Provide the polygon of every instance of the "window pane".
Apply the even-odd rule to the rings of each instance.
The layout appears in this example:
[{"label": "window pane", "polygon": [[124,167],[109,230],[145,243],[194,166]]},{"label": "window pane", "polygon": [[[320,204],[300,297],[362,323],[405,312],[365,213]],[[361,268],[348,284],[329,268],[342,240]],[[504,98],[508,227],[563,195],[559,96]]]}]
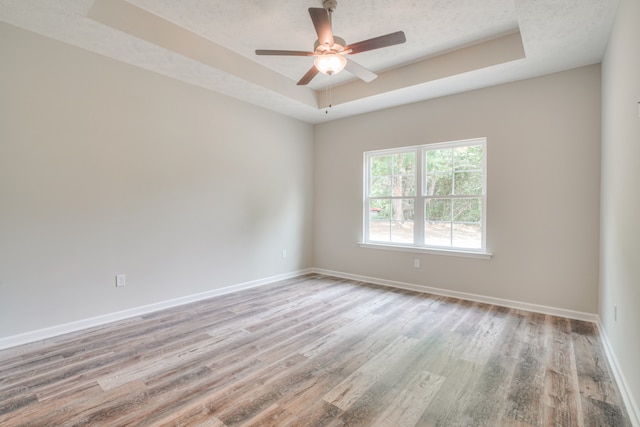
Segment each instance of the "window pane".
[{"label": "window pane", "polygon": [[369,206],[369,218],[372,220],[378,220],[382,219],[389,220],[391,217],[391,205],[390,200],[384,199],[376,199],[370,201]]},{"label": "window pane", "polygon": [[369,224],[369,240],[377,242],[390,242],[391,230],[391,224],[389,220],[371,220]]},{"label": "window pane", "polygon": [[391,242],[398,243],[414,243],[414,221],[391,221]]},{"label": "window pane", "polygon": [[415,176],[401,175],[403,176],[393,176],[393,189],[392,196],[415,196]]},{"label": "window pane", "polygon": [[387,155],[385,156],[372,156],[370,159],[370,168],[371,176],[385,176],[391,174],[391,164],[392,156]]},{"label": "window pane", "polygon": [[414,199],[390,199],[382,200],[378,199],[370,201],[369,210],[369,240],[373,241],[403,243],[414,243]]},{"label": "window pane", "polygon": [[442,149],[438,150],[433,150],[427,151],[426,155],[427,173],[438,172],[451,172],[453,168],[452,161],[452,149]]},{"label": "window pane", "polygon": [[415,152],[410,152],[406,153],[398,154],[394,155],[394,174],[398,174],[415,175]]},{"label": "window pane", "polygon": [[425,216],[426,222],[442,221],[451,222],[451,208],[452,204],[450,199],[431,199],[426,202]]},{"label": "window pane", "polygon": [[395,199],[391,201],[392,209],[391,241],[398,243],[413,243],[414,239],[414,222],[414,203],[413,199]]},{"label": "window pane", "polygon": [[391,201],[392,207],[393,219],[402,221],[409,220],[413,221],[414,217],[414,199],[395,199]]},{"label": "window pane", "polygon": [[431,222],[427,221],[425,224],[425,242],[427,245],[440,246],[451,246],[451,222]]},{"label": "window pane", "polygon": [[453,246],[463,248],[472,248],[477,249],[482,247],[481,226],[478,224],[465,224],[455,223],[453,225],[452,242]]},{"label": "window pane", "polygon": [[452,194],[452,177],[451,173],[440,173],[436,174],[427,174],[426,190],[426,196],[444,196]]},{"label": "window pane", "polygon": [[369,204],[369,240],[374,241],[389,242],[391,234],[390,224],[391,214],[391,200],[378,200],[371,200]]},{"label": "window pane", "polygon": [[415,196],[415,152],[405,153],[393,155],[393,183],[392,196]]},{"label": "window pane", "polygon": [[380,176],[378,177],[372,177],[370,189],[370,197],[387,197],[391,195],[391,181],[390,176]]},{"label": "window pane", "polygon": [[431,199],[426,202],[425,207],[425,224],[424,237],[426,245],[445,246],[451,246],[451,215],[452,201],[449,199]]},{"label": "window pane", "polygon": [[482,146],[478,145],[473,146],[459,147],[454,148],[454,170],[459,171],[482,170],[483,160],[483,153]]},{"label": "window pane", "polygon": [[458,222],[481,223],[482,213],[481,198],[466,198],[464,199],[453,199],[453,222]]},{"label": "window pane", "polygon": [[371,197],[408,196],[415,196],[416,187],[415,164],[415,153],[404,153],[382,156],[372,156],[370,159],[370,174],[371,180],[369,189]]},{"label": "window pane", "polygon": [[452,243],[454,247],[471,248],[481,248],[482,244],[481,226],[482,210],[481,198],[470,198],[468,199],[455,199],[453,202],[453,222]]},{"label": "window pane", "polygon": [[454,173],[454,194],[459,195],[478,195],[482,194],[482,179],[483,175],[481,171],[475,172],[458,172]]}]

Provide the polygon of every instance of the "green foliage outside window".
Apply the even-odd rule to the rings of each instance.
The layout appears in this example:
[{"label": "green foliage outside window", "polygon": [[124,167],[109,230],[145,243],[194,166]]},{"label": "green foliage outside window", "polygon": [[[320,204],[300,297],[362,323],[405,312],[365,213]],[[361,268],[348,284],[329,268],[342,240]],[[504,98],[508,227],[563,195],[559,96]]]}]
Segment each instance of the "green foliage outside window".
[{"label": "green foliage outside window", "polygon": [[[415,152],[410,152],[372,157],[370,167],[371,178],[370,197],[414,197],[416,192],[416,157]],[[413,220],[414,210],[413,199],[373,199],[370,204],[370,211],[373,219],[391,219],[399,221],[408,220]]]},{"label": "green foliage outside window", "polygon": [[[430,197],[437,196],[467,196],[482,195],[483,181],[483,151],[481,146],[476,145],[426,151],[426,195]],[[427,222],[436,221],[443,221],[480,223],[482,216],[481,198],[448,199],[428,199],[426,206],[426,217]]]}]

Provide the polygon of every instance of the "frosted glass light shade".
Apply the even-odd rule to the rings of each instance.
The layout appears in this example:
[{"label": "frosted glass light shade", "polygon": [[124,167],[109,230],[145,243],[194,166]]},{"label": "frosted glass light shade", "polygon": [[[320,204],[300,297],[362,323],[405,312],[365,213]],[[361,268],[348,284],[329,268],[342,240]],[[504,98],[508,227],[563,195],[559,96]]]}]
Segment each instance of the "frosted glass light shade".
[{"label": "frosted glass light shade", "polygon": [[314,64],[319,71],[327,75],[332,75],[337,73],[343,70],[345,66],[347,61],[342,55],[330,53],[316,57],[314,61]]}]

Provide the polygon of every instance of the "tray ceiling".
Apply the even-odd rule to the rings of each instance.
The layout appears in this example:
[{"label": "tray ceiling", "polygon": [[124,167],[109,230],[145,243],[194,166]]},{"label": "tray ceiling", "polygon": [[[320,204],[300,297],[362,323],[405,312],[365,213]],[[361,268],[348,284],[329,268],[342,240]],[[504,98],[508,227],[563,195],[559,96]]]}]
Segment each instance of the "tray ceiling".
[{"label": "tray ceiling", "polygon": [[238,0],[232,1],[176,0],[0,0],[0,21],[121,61],[220,93],[311,123],[317,123],[384,108],[551,73],[600,62],[604,53],[615,14],[618,0],[382,0],[378,1],[342,0],[333,14],[333,32],[350,43],[401,30],[406,33],[407,43],[351,56],[353,60],[377,73],[379,77],[371,83],[364,83],[345,71],[333,76],[318,75],[308,86],[296,86],[296,82],[311,66],[313,58],[297,57],[255,56],[254,49],[312,50],[316,36],[307,9],[321,6],[321,0]]}]

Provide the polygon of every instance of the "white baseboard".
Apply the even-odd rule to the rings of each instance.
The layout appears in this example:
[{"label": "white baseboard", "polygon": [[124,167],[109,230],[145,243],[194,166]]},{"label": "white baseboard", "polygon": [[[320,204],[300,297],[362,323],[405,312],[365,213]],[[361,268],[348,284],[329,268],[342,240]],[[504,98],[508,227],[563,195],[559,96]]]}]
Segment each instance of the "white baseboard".
[{"label": "white baseboard", "polygon": [[632,394],[625,377],[622,371],[610,341],[602,324],[599,317],[597,324],[602,343],[610,366],[621,393],[628,414],[632,424],[635,427],[640,427],[640,410]]},{"label": "white baseboard", "polygon": [[297,277],[306,274],[313,273],[312,269],[306,269],[255,280],[191,295],[116,312],[71,322],[7,337],[0,338],[0,350],[53,337],[129,318],[210,298],[243,290],[265,285],[279,281]]},{"label": "white baseboard", "polygon": [[457,298],[465,300],[486,303],[505,307],[558,316],[573,319],[597,323],[598,319],[597,314],[576,311],[522,302],[499,298],[491,297],[475,294],[425,286],[408,283],[370,277],[335,271],[323,269],[314,268],[310,269],[315,273],[360,281],[396,288],[437,295]]}]

